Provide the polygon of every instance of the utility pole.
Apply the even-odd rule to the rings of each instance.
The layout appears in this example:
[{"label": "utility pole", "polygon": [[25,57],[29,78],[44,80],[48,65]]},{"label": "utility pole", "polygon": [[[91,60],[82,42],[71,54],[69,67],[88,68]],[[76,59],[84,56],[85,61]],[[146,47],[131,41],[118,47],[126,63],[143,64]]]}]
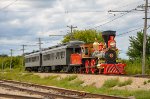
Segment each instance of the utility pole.
[{"label": "utility pole", "polygon": [[10,49],[11,58],[10,63],[10,71],[12,68],[12,59],[13,49]]},{"label": "utility pole", "polygon": [[76,26],[70,25],[72,26],[66,26],[70,28],[71,32],[71,40],[75,39],[73,38],[73,34],[72,33],[74,28],[77,28],[77,26]]},{"label": "utility pole", "polygon": [[23,45],[25,44],[21,45],[22,47],[21,51],[22,49],[22,66],[24,66],[24,56],[25,46],[26,46],[28,45]]},{"label": "utility pole", "polygon": [[146,61],[145,62],[146,56],[146,48],[147,36],[146,38],[147,32],[147,21],[148,17],[147,19],[148,13],[148,0],[145,0],[145,14],[144,23],[144,27],[143,40],[143,52],[142,65],[142,75],[146,74],[145,73],[145,69]]},{"label": "utility pole", "polygon": [[44,43],[41,43],[41,38],[38,38],[39,50],[41,54],[42,50],[42,47],[40,46]]},{"label": "utility pole", "polygon": [[[44,43],[41,42],[41,38],[38,38],[38,41],[40,54],[39,53],[40,59],[40,66],[42,66],[42,49],[41,45]],[[42,69],[42,68],[41,67],[41,69]]]}]

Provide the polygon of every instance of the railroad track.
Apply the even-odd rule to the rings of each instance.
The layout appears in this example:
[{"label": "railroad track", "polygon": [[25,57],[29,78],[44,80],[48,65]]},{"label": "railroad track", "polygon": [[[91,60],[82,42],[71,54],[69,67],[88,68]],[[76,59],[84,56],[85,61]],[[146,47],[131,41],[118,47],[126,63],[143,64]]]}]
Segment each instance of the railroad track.
[{"label": "railroad track", "polygon": [[[35,84],[28,83],[15,81],[9,80],[1,80],[0,85],[1,87],[10,88],[16,90],[27,92],[33,94],[37,94],[43,96],[43,98],[51,99],[56,98],[71,99],[75,99],[90,98],[105,99],[130,99],[128,98],[123,97],[111,96],[106,95],[94,94],[81,91],[71,90],[70,90],[62,88],[55,87],[49,86],[47,86]],[[41,91],[38,90],[40,89]],[[34,89],[36,90],[33,90]]]},{"label": "railroad track", "polygon": [[19,95],[6,94],[4,94],[0,93],[0,98],[9,98],[13,99],[11,98],[16,99],[42,99],[40,98],[32,97]]}]

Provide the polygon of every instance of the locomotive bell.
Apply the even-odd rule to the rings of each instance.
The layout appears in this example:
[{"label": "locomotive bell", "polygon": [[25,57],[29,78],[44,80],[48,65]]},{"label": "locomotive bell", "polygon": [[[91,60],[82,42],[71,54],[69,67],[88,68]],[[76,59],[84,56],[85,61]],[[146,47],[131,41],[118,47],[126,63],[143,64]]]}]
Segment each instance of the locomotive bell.
[{"label": "locomotive bell", "polygon": [[106,46],[108,49],[108,42],[111,36],[114,36],[114,39],[116,35],[116,31],[113,31],[109,30],[107,31],[102,32],[102,36],[104,40],[105,44],[106,42]]}]

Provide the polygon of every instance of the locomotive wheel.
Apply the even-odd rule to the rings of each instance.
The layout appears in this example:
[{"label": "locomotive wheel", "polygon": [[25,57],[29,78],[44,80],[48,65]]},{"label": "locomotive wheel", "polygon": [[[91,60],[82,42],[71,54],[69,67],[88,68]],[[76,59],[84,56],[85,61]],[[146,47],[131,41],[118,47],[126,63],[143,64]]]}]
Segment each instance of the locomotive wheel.
[{"label": "locomotive wheel", "polygon": [[89,71],[89,67],[90,63],[89,60],[86,60],[85,63],[85,72],[88,74],[90,70]]},{"label": "locomotive wheel", "polygon": [[95,67],[96,62],[95,59],[92,59],[91,62],[91,69],[90,69],[92,73],[93,74],[94,74],[96,70]]}]

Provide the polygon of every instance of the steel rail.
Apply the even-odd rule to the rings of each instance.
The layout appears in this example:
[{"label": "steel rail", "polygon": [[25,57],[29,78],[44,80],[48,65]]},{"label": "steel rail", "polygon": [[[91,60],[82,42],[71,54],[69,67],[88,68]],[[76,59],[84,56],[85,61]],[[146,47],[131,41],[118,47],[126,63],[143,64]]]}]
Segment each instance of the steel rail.
[{"label": "steel rail", "polygon": [[9,88],[14,90],[23,91],[21,92],[26,92],[39,95],[49,98],[57,98],[70,99],[80,99],[80,98],[68,96],[56,94],[43,92],[37,91],[32,90],[18,87],[13,86],[6,84],[4,84],[0,83],[0,86],[5,88]]},{"label": "steel rail", "polygon": [[19,95],[8,94],[4,94],[0,93],[0,97],[3,98],[1,97],[6,98],[21,99],[43,99],[41,98],[32,97]]},{"label": "steel rail", "polygon": [[61,88],[50,86],[46,86],[42,85],[34,84],[23,82],[16,81],[10,80],[0,80],[2,81],[10,83],[18,84],[22,84],[26,86],[30,86],[39,88],[43,89],[54,90],[62,94],[71,95],[77,95],[81,98],[95,98],[110,99],[128,99],[130,98],[120,97],[108,95],[94,94],[82,91],[73,90],[69,90],[67,89]]}]

